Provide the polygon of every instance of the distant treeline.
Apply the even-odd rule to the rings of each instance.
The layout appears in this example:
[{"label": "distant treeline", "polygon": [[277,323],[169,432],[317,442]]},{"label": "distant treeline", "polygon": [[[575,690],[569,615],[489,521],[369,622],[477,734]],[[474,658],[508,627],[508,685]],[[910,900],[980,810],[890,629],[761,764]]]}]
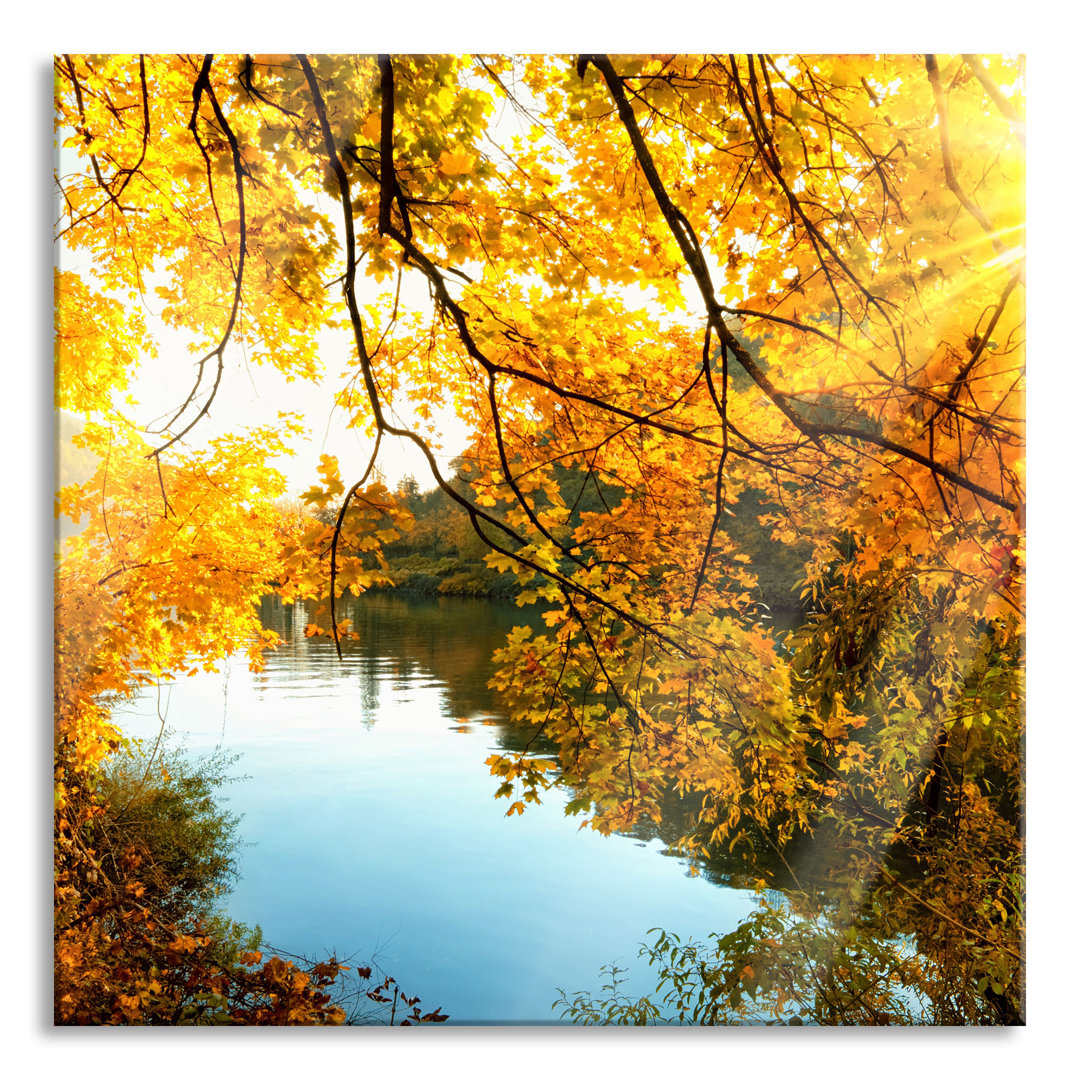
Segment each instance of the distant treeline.
[{"label": "distant treeline", "polygon": [[[514,573],[493,571],[485,562],[486,546],[474,532],[464,511],[443,491],[437,488],[423,493],[411,475],[400,482],[397,492],[415,516],[415,528],[382,549],[395,585],[380,588],[426,596],[441,595],[513,599],[520,589]],[[758,517],[779,508],[764,491],[747,491],[725,516],[722,525],[743,552],[749,555],[758,579],[758,599],[774,611],[789,612],[799,609],[797,586],[809,551],[773,542],[770,529],[759,524]],[[583,515],[618,504],[625,494],[616,486],[586,474],[583,470],[556,467],[555,475],[565,502],[574,507],[567,526],[571,531],[581,524]],[[460,470],[452,483],[464,492],[468,486]]]}]

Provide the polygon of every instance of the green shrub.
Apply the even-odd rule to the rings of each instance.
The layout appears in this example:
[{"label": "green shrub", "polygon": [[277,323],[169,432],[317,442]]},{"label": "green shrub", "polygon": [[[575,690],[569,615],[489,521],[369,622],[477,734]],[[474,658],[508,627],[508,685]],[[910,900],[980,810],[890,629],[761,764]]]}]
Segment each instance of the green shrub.
[{"label": "green shrub", "polygon": [[[104,812],[97,818],[95,844],[107,859],[138,859],[137,876],[146,889],[145,899],[174,921],[188,925],[211,918],[216,901],[230,890],[236,878],[239,817],[223,806],[219,789],[244,778],[230,773],[239,756],[219,750],[193,759],[180,747],[165,748],[134,739],[108,760],[95,793]],[[237,928],[241,937],[250,936],[246,928]]]}]

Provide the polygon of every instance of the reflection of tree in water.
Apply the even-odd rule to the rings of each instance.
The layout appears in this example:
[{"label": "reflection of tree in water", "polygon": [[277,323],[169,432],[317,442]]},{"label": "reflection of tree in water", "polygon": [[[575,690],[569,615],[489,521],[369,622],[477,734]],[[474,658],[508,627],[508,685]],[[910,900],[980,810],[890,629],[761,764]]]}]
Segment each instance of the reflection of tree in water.
[{"label": "reflection of tree in water", "polygon": [[[359,638],[343,640],[341,669],[361,683],[361,709],[367,721],[377,713],[381,683],[437,685],[444,689],[448,713],[467,720],[481,714],[506,715],[487,683],[493,673],[492,653],[503,644],[512,627],[538,621],[535,612],[508,604],[454,597],[408,598],[386,593],[370,593],[341,603],[339,617],[350,619],[350,628]],[[278,633],[287,646],[270,657],[276,668],[310,671],[313,665],[338,665],[332,641],[324,637],[306,638],[304,631],[309,622],[328,630],[329,613],[316,603],[284,605],[275,597],[266,597],[260,605],[261,625]]]},{"label": "reflection of tree in water", "polygon": [[[314,667],[339,666],[343,673],[358,681],[360,713],[365,726],[373,724],[379,713],[380,690],[385,683],[440,685],[445,691],[447,713],[463,721],[492,718],[501,722],[492,729],[500,753],[511,755],[527,751],[532,755],[558,760],[557,746],[535,725],[516,725],[507,721],[507,710],[487,684],[494,671],[493,652],[504,644],[507,633],[516,625],[541,624],[538,611],[509,604],[452,597],[431,599],[373,593],[346,601],[340,616],[349,619],[358,639],[342,641],[343,662],[337,660],[331,640],[304,636],[308,623],[329,627],[328,613],[314,604],[283,605],[275,596],[263,599],[260,613],[263,626],[278,633],[287,645],[271,658],[276,667],[312,677]],[[660,840],[663,854],[678,857],[673,846],[692,829],[698,809],[692,797],[681,797],[672,786],[662,803],[662,822],[643,819],[621,834],[644,843]],[[742,887],[750,884],[746,857],[718,850],[707,860],[694,860],[695,869],[716,885]],[[763,877],[781,887],[791,881],[764,836],[753,842],[755,878]],[[562,795],[553,789],[545,798],[557,800]],[[585,793],[574,786],[566,789],[576,795]]]},{"label": "reflection of tree in water", "polygon": [[359,672],[360,676],[360,703],[362,719],[365,726],[369,727],[374,724],[378,716],[380,699],[379,690],[380,683],[378,662],[376,656],[370,655],[362,660]]},{"label": "reflection of tree in water", "polygon": [[[658,839],[663,846],[659,854],[684,860],[688,874],[695,872],[715,885],[732,888],[750,888],[762,878],[778,889],[790,887],[793,878],[764,835],[751,837],[745,851],[732,853],[716,847],[707,858],[688,859],[677,851],[678,841],[692,831],[700,809],[700,797],[679,795],[673,782],[661,802],[662,818],[659,823],[644,817],[627,830],[618,830],[616,834],[646,844]],[[508,756],[528,751],[529,755],[558,761],[558,748],[538,726],[506,724],[499,729],[497,746],[500,752]],[[569,783],[559,789],[572,798],[587,794],[584,785]],[[554,788],[542,798],[553,800],[561,797]]]}]

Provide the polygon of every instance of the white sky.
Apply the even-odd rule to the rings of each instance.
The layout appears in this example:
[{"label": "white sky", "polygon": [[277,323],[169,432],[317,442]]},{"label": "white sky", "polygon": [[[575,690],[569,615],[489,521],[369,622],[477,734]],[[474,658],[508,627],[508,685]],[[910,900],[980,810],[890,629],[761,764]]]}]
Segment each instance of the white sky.
[{"label": "white sky", "polygon": [[[358,429],[348,427],[348,414],[334,403],[335,394],[359,369],[349,359],[356,353],[349,331],[325,332],[320,336],[319,358],[325,370],[318,383],[296,378],[291,382],[270,365],[254,363],[239,346],[227,349],[224,376],[208,414],[184,440],[197,447],[217,434],[259,424],[275,425],[280,411],[299,413],[309,433],[308,439],[294,440],[295,455],[270,460],[288,477],[290,494],[296,495],[314,482],[320,454],[327,453],[338,456],[343,481],[360,476],[366,466],[375,441]],[[159,344],[159,356],[147,360],[131,391],[140,405],[137,416],[149,426],[161,416],[166,420],[187,395],[194,382],[197,356],[187,351],[184,337],[163,326],[154,328]],[[415,475],[423,491],[435,485],[427,465],[417,448],[406,440],[383,438],[377,466],[392,489],[405,474]],[[469,432],[450,409],[437,414],[442,451],[435,451],[442,468],[465,447]],[[404,426],[413,426],[411,413],[401,411],[397,414]]]},{"label": "white sky", "polygon": [[[358,372],[351,330],[324,331],[319,338],[319,358],[324,372],[317,382],[297,378],[290,382],[271,365],[252,361],[249,350],[232,344],[226,349],[223,378],[209,411],[184,439],[184,446],[201,447],[215,436],[257,425],[277,425],[279,412],[297,413],[308,431],[308,437],[290,439],[295,455],[272,458],[269,462],[287,476],[290,495],[296,495],[311,485],[322,453],[337,455],[345,485],[364,472],[375,442],[360,429],[348,427],[348,414],[335,404],[335,394]],[[128,390],[138,404],[133,414],[140,427],[156,428],[172,417],[194,386],[199,355],[186,347],[193,337],[164,324],[159,317],[161,305],[156,305],[151,281],[142,313],[158,348],[157,356],[143,356]],[[436,486],[422,453],[408,440],[385,436],[379,451],[378,469],[391,489],[407,473],[415,476],[422,491]],[[445,476],[452,458],[460,454],[468,441],[468,430],[450,408],[434,411],[440,446],[431,446]],[[407,271],[401,289],[402,303],[427,308],[427,288],[417,270]],[[56,254],[59,266],[85,274],[90,264],[84,255],[62,247]],[[361,309],[387,288],[358,274],[358,299]],[[401,404],[392,416],[400,426],[415,427],[403,393],[398,395]],[[213,360],[204,377],[198,403],[203,403],[214,380]],[[198,410],[190,409],[171,430],[180,431]],[[333,215],[337,207],[323,207]]]}]

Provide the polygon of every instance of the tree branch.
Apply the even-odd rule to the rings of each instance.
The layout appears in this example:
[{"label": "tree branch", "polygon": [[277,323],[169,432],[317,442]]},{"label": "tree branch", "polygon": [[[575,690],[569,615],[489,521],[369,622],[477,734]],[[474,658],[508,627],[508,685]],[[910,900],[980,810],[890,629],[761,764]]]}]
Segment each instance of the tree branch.
[{"label": "tree branch", "polygon": [[996,234],[992,224],[983,211],[963,191],[956,176],[950,140],[948,118],[948,107],[944,91],[942,87],[938,65],[935,54],[925,54],[925,64],[928,77],[933,93],[938,121],[939,138],[946,183],[966,211],[973,217],[988,236],[996,252],[1003,256],[1007,250]]}]

